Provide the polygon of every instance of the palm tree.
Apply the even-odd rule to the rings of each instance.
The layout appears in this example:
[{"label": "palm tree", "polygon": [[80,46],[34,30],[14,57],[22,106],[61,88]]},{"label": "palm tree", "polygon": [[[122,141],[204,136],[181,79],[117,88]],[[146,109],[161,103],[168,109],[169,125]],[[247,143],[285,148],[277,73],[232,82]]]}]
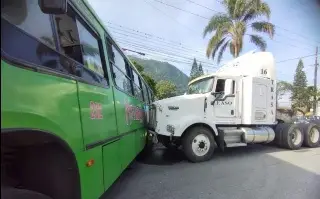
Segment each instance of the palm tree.
[{"label": "palm tree", "polygon": [[203,36],[205,37],[208,33],[214,32],[214,34],[211,38],[208,44],[206,54],[208,58],[212,56],[213,60],[216,56],[216,53],[219,51],[217,59],[218,64],[221,61],[223,54],[228,46],[233,57],[238,57],[243,47],[244,35],[249,36],[251,42],[261,49],[263,51],[266,49],[267,45],[265,40],[261,36],[251,33],[247,33],[247,29],[251,27],[253,31],[261,33],[266,33],[272,38],[274,34],[275,30],[274,25],[266,20],[256,21],[259,17],[265,17],[269,20],[271,11],[267,3],[263,2],[260,0],[223,0],[221,2],[226,10],[226,14],[220,13],[213,16],[207,25],[204,30]]}]

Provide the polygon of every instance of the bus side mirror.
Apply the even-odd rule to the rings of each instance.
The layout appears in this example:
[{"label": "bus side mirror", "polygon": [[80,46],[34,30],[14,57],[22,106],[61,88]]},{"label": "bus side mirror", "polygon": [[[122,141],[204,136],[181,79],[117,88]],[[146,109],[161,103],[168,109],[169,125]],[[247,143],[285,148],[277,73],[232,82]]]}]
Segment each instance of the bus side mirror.
[{"label": "bus side mirror", "polygon": [[63,14],[67,13],[67,10],[68,0],[38,0],[39,6],[43,13],[48,14]]}]

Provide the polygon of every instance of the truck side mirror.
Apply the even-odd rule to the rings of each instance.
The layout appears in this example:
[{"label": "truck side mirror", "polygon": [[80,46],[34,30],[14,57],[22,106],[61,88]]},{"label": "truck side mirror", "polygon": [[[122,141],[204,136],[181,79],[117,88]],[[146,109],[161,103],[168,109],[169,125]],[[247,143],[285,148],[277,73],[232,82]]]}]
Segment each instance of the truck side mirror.
[{"label": "truck side mirror", "polygon": [[224,92],[224,96],[228,96],[233,94],[233,85],[234,87],[233,80],[231,79],[226,79],[225,83]]},{"label": "truck side mirror", "polygon": [[63,14],[67,13],[67,10],[68,0],[38,0],[38,2],[39,6],[43,13],[48,14]]}]

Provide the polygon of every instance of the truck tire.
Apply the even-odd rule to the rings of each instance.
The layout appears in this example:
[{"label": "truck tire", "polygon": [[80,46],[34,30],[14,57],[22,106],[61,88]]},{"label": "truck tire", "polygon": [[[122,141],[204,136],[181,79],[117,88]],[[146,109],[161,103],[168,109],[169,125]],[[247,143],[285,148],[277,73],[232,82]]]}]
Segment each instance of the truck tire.
[{"label": "truck tire", "polygon": [[301,130],[296,124],[284,123],[279,123],[281,124],[277,124],[275,131],[276,133],[276,137],[275,139],[277,144],[281,147],[293,150],[299,149],[303,143],[304,138],[303,134]]},{"label": "truck tire", "polygon": [[1,199],[53,199],[49,197],[40,193],[29,190],[24,189],[20,189],[9,187],[1,187]]},{"label": "truck tire", "polygon": [[318,147],[320,144],[320,126],[317,125],[313,123],[308,123],[306,124],[300,124],[299,126],[301,129],[304,135],[304,140],[303,145],[307,147]]},{"label": "truck tire", "polygon": [[212,133],[208,128],[198,126],[190,129],[185,134],[182,139],[182,146],[184,153],[189,161],[194,162],[202,162],[211,159],[216,145],[213,134]]}]

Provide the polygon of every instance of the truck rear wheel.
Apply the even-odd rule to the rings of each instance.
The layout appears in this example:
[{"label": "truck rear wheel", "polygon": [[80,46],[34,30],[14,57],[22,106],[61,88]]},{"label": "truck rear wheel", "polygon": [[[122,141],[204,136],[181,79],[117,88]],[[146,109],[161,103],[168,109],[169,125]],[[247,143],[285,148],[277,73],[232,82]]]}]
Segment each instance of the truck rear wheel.
[{"label": "truck rear wheel", "polygon": [[299,125],[304,134],[304,140],[303,145],[309,147],[318,147],[320,144],[320,126],[317,125],[312,123],[309,123],[305,124],[301,124]]},{"label": "truck rear wheel", "polygon": [[303,134],[300,128],[295,124],[283,123],[279,123],[281,124],[278,124],[275,130],[276,132],[276,138],[277,144],[281,146],[282,147],[293,150],[299,149],[303,143],[304,139],[304,138]]},{"label": "truck rear wheel", "polygon": [[212,158],[212,157],[216,143],[215,142],[212,132],[208,129],[204,127],[193,127],[187,131],[185,136],[183,137],[182,144],[183,150],[187,158],[192,162],[199,162],[206,161]]}]

